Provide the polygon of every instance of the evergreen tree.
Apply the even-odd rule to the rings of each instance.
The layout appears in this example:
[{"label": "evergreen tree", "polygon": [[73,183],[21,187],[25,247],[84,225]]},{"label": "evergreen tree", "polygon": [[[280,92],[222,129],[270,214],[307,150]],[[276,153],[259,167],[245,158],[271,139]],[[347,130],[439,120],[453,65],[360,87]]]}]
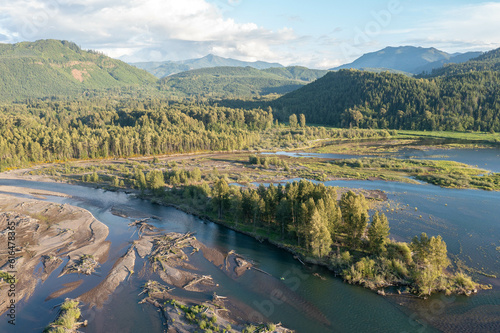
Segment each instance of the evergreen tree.
[{"label": "evergreen tree", "polygon": [[218,214],[218,218],[221,219],[223,215],[223,211],[228,202],[229,193],[230,191],[229,186],[227,182],[224,178],[219,178],[214,184],[212,194],[213,194],[214,206],[216,207]]},{"label": "evergreen tree", "polygon": [[299,117],[299,121],[300,127],[305,128],[306,126],[306,118],[304,114],[300,114]]},{"label": "evergreen tree", "polygon": [[352,191],[343,194],[341,198],[341,207],[345,230],[348,242],[353,245],[357,245],[360,241],[365,231],[369,218],[367,204],[365,197],[361,194],[357,195]]},{"label": "evergreen tree", "polygon": [[332,243],[331,237],[327,227],[327,223],[323,218],[321,213],[316,209],[315,209],[310,219],[310,229],[309,233],[310,247],[314,255],[321,258],[328,253]]},{"label": "evergreen tree", "polygon": [[143,190],[147,188],[147,185],[146,178],[143,171],[141,169],[137,168],[136,167],[134,177],[136,182],[136,186],[140,189]]},{"label": "evergreen tree", "polygon": [[294,129],[295,128],[296,128],[298,123],[297,116],[294,114],[293,114],[289,116],[289,126]]},{"label": "evergreen tree", "polygon": [[333,241],[334,241],[339,231],[341,225],[342,219],[342,213],[340,207],[337,202],[337,194],[336,190],[332,188],[328,188],[328,191],[325,196],[324,201],[327,225],[328,229]]},{"label": "evergreen tree", "polygon": [[416,283],[419,287],[421,293],[431,294],[438,284],[438,278],[441,276],[444,269],[449,266],[450,262],[447,256],[447,250],[446,243],[442,240],[441,236],[433,237],[429,238],[426,233],[422,233],[419,237],[415,236],[410,245],[413,252],[413,257],[416,267],[414,271],[415,276],[414,277]]},{"label": "evergreen tree", "polygon": [[281,239],[283,240],[285,236],[285,226],[292,220],[291,207],[290,203],[289,202],[286,198],[282,198],[277,208],[276,217],[278,224],[279,222]]},{"label": "evergreen tree", "polygon": [[371,249],[375,253],[380,253],[385,252],[386,248],[385,247],[386,242],[388,241],[389,231],[390,230],[388,220],[385,214],[377,212],[373,216],[371,225],[369,226],[368,231],[369,244]]}]

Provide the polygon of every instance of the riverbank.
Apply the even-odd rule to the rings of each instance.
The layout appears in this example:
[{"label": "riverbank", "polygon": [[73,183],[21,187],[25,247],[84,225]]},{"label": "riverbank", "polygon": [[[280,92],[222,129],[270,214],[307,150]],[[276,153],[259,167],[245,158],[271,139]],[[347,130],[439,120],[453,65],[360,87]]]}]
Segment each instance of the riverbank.
[{"label": "riverbank", "polygon": [[[59,180],[80,183],[80,179],[91,178],[98,181],[84,182],[84,184],[97,186],[106,189],[131,193],[159,204],[172,206],[193,215],[210,220],[234,230],[255,238],[260,241],[268,240],[272,244],[286,249],[296,255],[302,255],[302,260],[327,267],[351,283],[358,283],[375,291],[392,286],[398,286],[405,290],[422,293],[422,290],[411,282],[412,278],[409,273],[414,265],[412,258],[406,258],[404,252],[408,245],[402,248],[399,242],[390,242],[392,251],[389,258],[380,258],[369,251],[366,238],[354,248],[347,246],[345,233],[336,239],[342,242],[333,244],[336,251],[320,258],[311,255],[311,250],[284,240],[283,233],[270,232],[269,229],[241,223],[238,217],[222,218],[213,212],[212,207],[214,198],[209,196],[210,188],[206,181],[212,184],[224,174],[231,175],[234,181],[242,176],[238,172],[243,170],[254,174],[263,170],[244,162],[248,155],[231,154],[231,159],[227,156],[209,156],[208,160],[189,158],[186,162],[197,163],[193,165],[189,165],[189,169],[178,169],[178,165],[171,165],[172,161],[159,160],[142,163],[115,162],[108,165],[93,166],[108,173],[104,176],[100,173],[86,174],[82,176],[73,174],[73,170],[86,171],[88,167],[82,168],[76,165],[69,167],[69,173],[56,175]],[[467,277],[454,278],[445,273],[438,274],[448,282],[430,289],[470,295],[481,286],[473,282]],[[173,167],[174,171],[159,174],[172,182],[173,177],[179,177],[174,181],[193,185],[182,186],[181,184],[162,187],[161,182],[157,189],[148,190],[144,188],[151,182],[158,166]],[[381,207],[388,196],[380,190],[354,190],[355,194],[370,198],[370,208],[388,210],[388,206]],[[336,201],[353,189],[347,188],[336,188]],[[377,271],[363,272],[365,265],[380,267]],[[193,176],[196,169],[206,161],[210,162],[199,171],[198,176]],[[147,175],[142,185],[137,175],[146,171]],[[276,177],[279,166],[276,160],[269,161],[277,163],[274,177]],[[280,173],[280,178],[276,182],[283,183],[284,179]],[[370,261],[357,264],[368,257]],[[33,176],[30,172],[24,171],[29,177]],[[213,166],[212,174],[206,174]],[[311,161],[300,164],[310,165]],[[262,179],[256,183],[265,183]],[[395,264],[387,261],[396,260]],[[268,182],[274,182],[265,177]],[[200,184],[200,177],[204,178]],[[117,210],[116,214],[121,216]]]},{"label": "riverbank", "polygon": [[[214,333],[216,327],[224,328],[231,327],[231,332],[242,332],[249,328],[259,328],[258,332],[265,332],[268,327],[276,327],[276,332],[292,332],[287,328],[270,323],[262,314],[238,302],[229,295],[213,297],[221,282],[205,273],[199,263],[202,257],[233,279],[249,274],[252,264],[234,253],[224,253],[206,246],[190,234],[166,233],[142,220],[130,223],[131,235],[139,234],[123,255],[116,260],[97,286],[87,290],[75,299],[91,307],[103,308],[120,285],[139,275],[133,269],[137,266],[143,266],[139,278],[158,279],[169,286],[164,288],[167,293],[146,293],[144,303],[167,308],[165,301],[169,299],[169,310],[165,309],[165,323],[170,330],[186,331],[182,324],[193,322],[187,315],[179,317],[176,304],[192,307],[198,306],[206,310],[196,323],[200,327],[210,324]],[[5,312],[10,304],[9,285],[15,285],[17,302],[28,302],[39,282],[42,286],[55,271],[60,271],[59,278],[63,275],[79,272],[78,276],[47,297],[45,301],[61,297],[79,288],[86,279],[85,275],[93,274],[95,269],[107,262],[110,243],[106,241],[109,232],[107,227],[92,216],[88,211],[67,204],[63,205],[15,196],[20,195],[46,195],[64,197],[70,197],[62,193],[12,186],[0,186],[0,192],[8,192],[13,194],[0,194],[0,241],[7,237],[12,238],[10,232],[16,232],[16,253],[14,266],[10,267],[6,252],[0,254],[0,263],[7,263],[1,268],[7,271],[16,271],[13,275],[1,274],[6,281],[0,283],[0,295],[1,313]],[[190,298],[176,292],[171,293],[173,289],[184,290],[200,295]],[[120,213],[122,217],[130,218],[137,213],[124,208]],[[162,285],[152,279],[147,284]],[[262,274],[252,270],[251,274]],[[205,317],[210,314],[210,321]],[[15,226],[14,231],[8,227]]]},{"label": "riverbank", "polygon": [[[16,300],[29,300],[40,278],[42,283],[65,261],[64,274],[77,263],[80,258],[86,254],[92,254],[97,262],[102,264],[106,261],[110,243],[106,241],[109,232],[106,226],[94,218],[87,210],[68,205],[63,205],[31,199],[17,197],[12,195],[0,194],[0,244],[9,244],[9,251],[0,251],[0,270],[7,272],[12,271],[16,279],[15,290]],[[20,194],[48,195],[67,196],[65,194],[15,187],[5,187],[1,186],[0,190]],[[4,281],[0,286],[0,314],[5,312],[9,303],[9,289]],[[41,273],[34,270],[42,262]]]}]

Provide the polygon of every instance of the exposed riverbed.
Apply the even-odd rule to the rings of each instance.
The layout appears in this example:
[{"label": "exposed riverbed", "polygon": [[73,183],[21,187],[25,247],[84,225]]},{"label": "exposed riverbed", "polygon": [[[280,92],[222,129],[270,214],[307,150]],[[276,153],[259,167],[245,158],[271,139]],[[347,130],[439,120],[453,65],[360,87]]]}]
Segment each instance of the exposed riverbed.
[{"label": "exposed riverbed", "polygon": [[[436,295],[426,300],[396,294],[383,297],[363,288],[346,284],[324,268],[301,264],[289,253],[213,223],[204,221],[173,208],[160,206],[120,193],[58,183],[34,182],[0,179],[0,186],[19,186],[64,193],[67,197],[45,195],[47,201],[62,204],[66,203],[86,209],[109,228],[109,258],[101,267],[98,275],[85,276],[69,275],[57,278],[62,266],[43,283],[38,285],[28,302],[19,304],[17,329],[21,332],[39,331],[56,316],[52,307],[67,297],[77,297],[100,283],[116,260],[126,252],[129,245],[138,235],[132,236],[128,223],[134,219],[155,216],[151,223],[167,232],[196,232],[197,239],[208,247],[227,253],[232,250],[255,262],[255,267],[269,274],[254,270],[237,278],[222,273],[203,257],[195,259],[204,271],[220,281],[217,295],[230,295],[248,309],[253,309],[251,314],[258,320],[264,316],[274,322],[281,322],[286,326],[301,332],[432,332],[437,329],[449,332],[465,331],[469,332],[500,331],[500,280],[491,276],[500,276],[500,193],[475,190],[462,190],[446,189],[431,185],[375,181],[328,181],[327,185],[385,191],[388,200],[383,207],[391,226],[391,236],[399,240],[409,241],[415,235],[425,232],[429,235],[442,235],[453,261],[459,259],[473,270],[473,276],[484,283],[493,285],[493,290],[483,291],[473,297]],[[90,321],[88,327],[81,330],[88,332],[162,332],[162,320],[153,306],[136,304],[143,298],[137,295],[146,278],[136,274],[117,288],[101,309],[84,307],[83,316]],[[477,154],[467,153],[464,162],[494,171],[497,161],[494,149]],[[52,298],[48,297],[65,284],[79,283],[74,290],[63,296]],[[426,156],[441,158],[446,154],[453,156],[461,151],[427,151]],[[0,332],[10,328],[5,320],[0,323]],[[182,291],[178,296],[190,297],[190,292]],[[139,272],[143,262],[136,263],[135,271]],[[402,157],[416,156],[413,151]]]}]

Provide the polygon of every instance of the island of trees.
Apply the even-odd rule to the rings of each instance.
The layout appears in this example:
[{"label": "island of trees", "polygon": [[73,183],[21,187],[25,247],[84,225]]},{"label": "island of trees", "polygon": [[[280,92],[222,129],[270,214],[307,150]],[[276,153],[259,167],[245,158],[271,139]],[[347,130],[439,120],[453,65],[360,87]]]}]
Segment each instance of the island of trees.
[{"label": "island of trees", "polygon": [[[395,285],[406,291],[421,295],[429,295],[435,292],[470,294],[482,287],[462,272],[452,274],[446,271],[450,265],[446,245],[440,236],[429,237],[424,233],[414,237],[410,243],[398,242],[390,239],[390,226],[387,218],[382,212],[371,208],[375,202],[366,199],[363,194],[350,191],[342,193],[336,188],[305,180],[276,184],[244,187],[232,184],[224,177],[214,173],[209,175],[196,168],[189,170],[174,168],[161,170],[155,163],[149,165],[134,165],[126,172],[115,170],[115,176],[104,176],[96,171],[82,175],[82,181],[117,188],[136,188],[138,194],[161,204],[171,205],[222,224],[260,239],[265,239],[298,255],[309,262],[328,266],[350,283],[357,284],[376,290]],[[281,168],[287,167],[272,158],[267,160],[251,155],[248,163],[274,163]]]}]

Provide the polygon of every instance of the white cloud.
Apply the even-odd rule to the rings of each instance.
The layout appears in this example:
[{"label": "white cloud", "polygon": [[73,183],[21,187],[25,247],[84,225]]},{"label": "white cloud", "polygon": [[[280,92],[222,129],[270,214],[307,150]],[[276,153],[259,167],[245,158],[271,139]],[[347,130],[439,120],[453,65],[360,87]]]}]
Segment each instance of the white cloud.
[{"label": "white cloud", "polygon": [[292,29],[272,31],[260,27],[253,23],[239,23],[230,18],[225,18],[219,8],[204,0],[124,0],[120,1],[98,0],[0,0],[0,36],[8,42],[49,38],[73,40],[85,48],[99,49],[115,57],[122,57],[127,60],[162,60],[200,56],[216,51],[222,55],[248,59],[258,59],[275,60],[279,58],[272,48],[295,38]]},{"label": "white cloud", "polygon": [[413,35],[415,37],[408,41],[418,42],[427,46],[432,46],[453,52],[457,51],[461,52],[469,50],[487,50],[500,47],[500,41],[498,32],[500,31],[500,3],[496,2],[487,2],[485,3],[465,5],[450,9],[432,17],[432,21],[422,25]]},{"label": "white cloud", "polygon": [[[0,42],[12,42],[50,38],[71,40],[84,48],[100,50],[113,57],[118,57],[126,61],[146,61],[177,60],[204,56],[209,53],[249,61],[261,60],[279,62],[285,65],[296,64],[316,68],[330,68],[353,60],[364,53],[374,51],[389,45],[400,45],[433,46],[449,52],[461,52],[469,50],[486,50],[500,47],[498,36],[500,29],[500,2],[491,2],[467,5],[458,5],[448,8],[437,5],[426,8],[417,3],[406,5],[402,13],[394,16],[389,25],[359,45],[355,41],[357,27],[363,30],[367,25],[366,19],[373,21],[367,10],[366,15],[355,15],[346,22],[339,16],[348,14],[333,14],[328,22],[307,22],[307,15],[300,19],[284,20],[282,24],[295,26],[304,34],[298,37],[293,29],[275,25],[273,30],[258,25],[252,22],[239,22],[231,18],[232,11],[242,0],[12,0],[0,0]],[[357,52],[346,54],[341,45],[354,46]],[[291,13],[276,14],[280,17]],[[310,31],[305,26],[314,27]]]}]

